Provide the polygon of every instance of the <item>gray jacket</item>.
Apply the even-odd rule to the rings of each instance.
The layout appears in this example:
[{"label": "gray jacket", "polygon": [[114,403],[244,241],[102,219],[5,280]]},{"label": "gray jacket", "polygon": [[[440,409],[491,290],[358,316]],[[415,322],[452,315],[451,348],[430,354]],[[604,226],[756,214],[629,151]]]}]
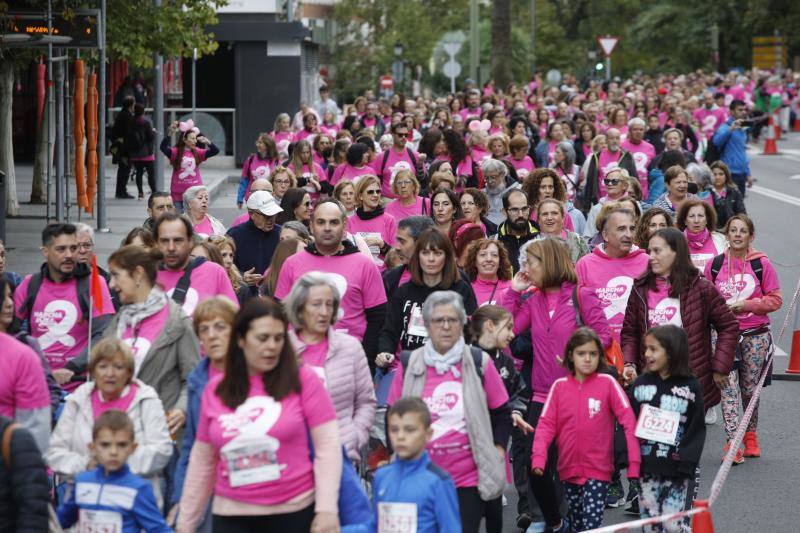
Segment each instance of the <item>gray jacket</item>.
[{"label": "gray jacket", "polygon": [[[175,409],[187,410],[187,390],[186,381],[189,374],[200,360],[200,349],[199,342],[193,331],[192,319],[185,315],[180,305],[169,299],[169,317],[163,329],[151,346],[140,367],[136,378],[154,388],[162,402],[165,412]],[[113,337],[117,330],[117,315],[106,330],[106,336]]]}]

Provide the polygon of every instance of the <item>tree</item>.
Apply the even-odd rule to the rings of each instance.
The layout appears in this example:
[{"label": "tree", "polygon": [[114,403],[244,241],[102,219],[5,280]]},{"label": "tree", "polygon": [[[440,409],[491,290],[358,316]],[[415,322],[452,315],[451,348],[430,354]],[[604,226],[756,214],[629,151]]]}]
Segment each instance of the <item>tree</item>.
[{"label": "tree", "polygon": [[512,80],[512,72],[510,51],[511,51],[511,0],[494,0],[492,6],[491,33],[491,64],[492,76],[498,87],[506,87]]}]

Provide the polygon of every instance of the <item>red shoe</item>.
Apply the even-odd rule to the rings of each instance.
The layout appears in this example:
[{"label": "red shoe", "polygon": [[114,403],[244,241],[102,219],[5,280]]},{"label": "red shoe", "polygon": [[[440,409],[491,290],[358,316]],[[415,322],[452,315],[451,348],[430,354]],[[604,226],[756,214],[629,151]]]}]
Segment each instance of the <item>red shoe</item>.
[{"label": "red shoe", "polygon": [[[741,447],[737,449],[737,451],[733,459],[733,464],[736,465],[742,464],[744,461],[744,456]],[[727,455],[731,445],[730,440],[724,447],[723,461]]]},{"label": "red shoe", "polygon": [[744,455],[746,457],[761,457],[761,452],[760,447],[757,436],[755,431],[749,431],[745,433],[743,441],[745,446]]}]

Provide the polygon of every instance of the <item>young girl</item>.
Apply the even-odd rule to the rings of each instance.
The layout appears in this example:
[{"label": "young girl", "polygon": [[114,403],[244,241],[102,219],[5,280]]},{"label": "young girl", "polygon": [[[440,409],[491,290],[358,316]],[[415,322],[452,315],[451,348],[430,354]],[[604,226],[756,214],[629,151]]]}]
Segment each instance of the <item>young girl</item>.
[{"label": "young girl", "polygon": [[[204,185],[198,166],[207,159],[219,153],[219,149],[211,141],[201,134],[198,128],[194,126],[194,122],[190,119],[185,122],[174,121],[169,128],[169,133],[161,142],[160,149],[170,160],[173,169],[171,181],[171,195],[177,212],[183,212],[183,193],[189,188],[196,185]],[[178,141],[175,147],[170,147],[170,136],[179,131]],[[207,148],[199,148],[198,143],[207,146]]]},{"label": "young girl", "polygon": [[295,175],[297,179],[297,186],[304,189],[310,195],[313,202],[316,202],[321,188],[321,182],[326,179],[326,174],[320,165],[314,162],[312,146],[308,140],[303,139],[296,142],[292,154],[291,159],[287,166]]},{"label": "young girl", "polygon": [[590,328],[580,327],[572,334],[567,343],[563,363],[572,375],[554,381],[535,431],[532,458],[532,473],[542,477],[548,458],[548,452],[554,439],[558,450],[558,470],[568,502],[569,523],[575,531],[583,531],[599,527],[602,523],[606,496],[614,466],[614,420],[618,421],[624,431],[628,452],[628,478],[638,478],[641,459],[637,440],[634,434],[635,422],[629,401],[616,379],[605,372],[607,368],[602,341]]},{"label": "young girl", "polygon": [[[646,518],[681,511],[691,507],[697,487],[695,483],[696,469],[702,453],[706,433],[702,388],[690,371],[688,340],[683,328],[668,324],[651,328],[645,335],[644,374],[637,378],[631,387],[632,407],[639,421],[636,433],[639,438],[642,459],[639,502],[641,517]],[[690,517],[667,523],[644,527],[645,532],[677,531],[690,532]],[[676,427],[671,431],[658,435],[643,433],[645,426],[660,425],[666,429]]]},{"label": "young girl", "polygon": [[245,200],[249,195],[252,182],[258,179],[267,179],[274,168],[280,164],[277,147],[273,138],[268,133],[260,133],[255,144],[257,151],[251,154],[244,163],[241,177],[237,194],[237,206],[240,210]]}]

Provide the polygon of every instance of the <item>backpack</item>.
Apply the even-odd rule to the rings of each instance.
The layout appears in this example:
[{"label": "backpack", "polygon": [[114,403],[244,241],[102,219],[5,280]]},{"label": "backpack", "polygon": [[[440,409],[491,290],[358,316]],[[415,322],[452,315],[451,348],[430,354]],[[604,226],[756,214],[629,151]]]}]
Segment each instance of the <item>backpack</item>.
[{"label": "backpack", "polygon": [[[624,367],[624,356],[619,342],[612,337],[611,343],[605,352],[606,360],[609,366],[617,370],[617,375],[621,377]],[[573,288],[572,297],[572,302],[575,309],[577,326],[581,327],[585,325],[580,312],[580,307],[578,291],[578,287],[577,285]]]},{"label": "backpack", "polygon": [[184,304],[191,281],[191,274],[194,268],[202,264],[206,261],[204,257],[199,257],[189,261],[183,274],[177,283],[173,291],[172,300],[181,306]]},{"label": "backpack", "polygon": [[[26,297],[21,307],[25,311],[25,315],[30,321],[32,318],[32,308],[39,292],[43,281],[41,273],[36,273],[32,275],[28,285]],[[89,303],[90,297],[90,275],[80,277],[76,277],[78,298],[83,319],[88,320],[90,311],[90,307]]]},{"label": "backpack", "polygon": [[[469,346],[472,357],[475,365],[476,371],[481,382],[483,384],[484,380],[483,369],[483,350],[474,346]],[[408,368],[412,351],[408,350],[403,350],[400,355],[400,361],[402,365],[404,376]]]},{"label": "backpack", "polygon": [[[717,277],[725,260],[725,254],[720,254],[713,259],[710,269],[711,279],[712,283],[715,283]],[[763,285],[763,266],[760,256],[749,261],[751,268],[759,281],[759,285]]]},{"label": "backpack", "polygon": [[713,139],[714,135],[712,134],[711,138],[709,138],[706,146],[706,150],[704,154],[704,161],[708,166],[721,159],[722,152],[730,139],[730,135],[724,144],[719,148],[714,144]]}]

